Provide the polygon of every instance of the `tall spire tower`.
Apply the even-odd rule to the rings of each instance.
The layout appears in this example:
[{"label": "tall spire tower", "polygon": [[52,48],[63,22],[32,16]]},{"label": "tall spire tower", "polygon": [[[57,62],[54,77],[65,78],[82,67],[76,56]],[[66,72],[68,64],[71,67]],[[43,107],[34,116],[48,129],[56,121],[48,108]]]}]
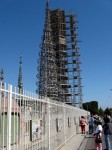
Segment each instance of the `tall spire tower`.
[{"label": "tall spire tower", "polygon": [[82,101],[83,103],[82,96],[81,74],[80,61],[79,47],[78,32],[77,33],[78,26],[77,17],[76,13],[67,13],[66,15],[65,11],[60,9],[52,10],[49,7],[49,1],[47,0],[46,3],[46,15],[44,28],[43,33],[41,48],[40,55],[38,62],[39,62],[37,78],[37,93],[41,96],[46,96],[59,101],[64,102],[70,105],[77,106],[81,108],[82,108]]},{"label": "tall spire tower", "polygon": [[21,93],[23,93],[23,88],[22,75],[22,55],[20,56],[20,60],[19,64],[20,64],[19,68],[19,72],[18,81],[18,85],[19,93],[23,94]]},{"label": "tall spire tower", "polygon": [[0,75],[0,82],[4,83],[4,72],[3,68],[1,68]]},{"label": "tall spire tower", "polygon": [[[4,88],[4,72],[3,68],[1,68],[0,75],[0,85],[3,90]],[[2,92],[2,99],[4,96],[4,92]]]},{"label": "tall spire tower", "polygon": [[47,0],[46,3],[46,15],[44,27],[42,40],[41,49],[38,62],[39,63],[38,66],[37,83],[37,95],[38,93],[41,98],[41,96],[45,97],[46,96],[52,99],[57,100],[58,100],[58,94],[57,77],[57,71],[56,58],[56,54],[54,48],[53,40],[52,37],[52,33],[50,21],[50,14],[49,1]]}]

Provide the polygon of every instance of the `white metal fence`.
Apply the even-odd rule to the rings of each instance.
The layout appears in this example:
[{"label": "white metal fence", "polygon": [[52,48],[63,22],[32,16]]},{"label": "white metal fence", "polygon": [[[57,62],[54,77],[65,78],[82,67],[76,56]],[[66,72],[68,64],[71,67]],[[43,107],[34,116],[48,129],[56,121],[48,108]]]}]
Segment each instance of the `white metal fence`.
[{"label": "white metal fence", "polygon": [[7,85],[5,84],[4,88],[0,87],[0,150],[59,150],[62,145],[68,141],[71,137],[79,132],[79,120],[82,115],[86,117],[87,117],[88,113],[88,112],[65,104],[60,102],[50,100],[49,98],[39,99],[37,95],[29,92],[23,91],[23,94],[19,94],[17,88],[12,89],[12,85],[5,86]]}]

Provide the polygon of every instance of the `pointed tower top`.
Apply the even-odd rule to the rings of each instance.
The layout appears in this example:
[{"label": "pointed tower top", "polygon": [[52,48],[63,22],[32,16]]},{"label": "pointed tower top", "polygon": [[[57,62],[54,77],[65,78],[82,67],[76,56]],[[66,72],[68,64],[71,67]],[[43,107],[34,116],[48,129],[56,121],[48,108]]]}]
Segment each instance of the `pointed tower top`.
[{"label": "pointed tower top", "polygon": [[49,0],[47,0],[46,3],[46,9],[48,12],[49,8]]},{"label": "pointed tower top", "polygon": [[0,82],[4,82],[4,72],[3,68],[1,68],[0,75]]},{"label": "pointed tower top", "polygon": [[19,93],[22,93],[23,92],[23,88],[22,75],[22,54],[20,57],[20,61],[19,64],[20,62],[19,70],[18,83]]},{"label": "pointed tower top", "polygon": [[50,31],[51,32],[50,18],[50,13],[49,0],[46,0],[46,12],[45,21],[45,25],[44,29],[45,27],[45,31]]},{"label": "pointed tower top", "polygon": [[46,3],[49,4],[49,0],[47,0]]},{"label": "pointed tower top", "polygon": [[2,67],[1,69],[1,78],[5,79],[4,78],[4,71]]},{"label": "pointed tower top", "polygon": [[20,64],[22,64],[22,55],[21,53],[20,60]]},{"label": "pointed tower top", "polygon": [[[4,72],[3,68],[1,68],[0,75],[0,86],[3,90],[4,88]],[[2,99],[4,96],[4,92],[0,92],[2,93]]]}]

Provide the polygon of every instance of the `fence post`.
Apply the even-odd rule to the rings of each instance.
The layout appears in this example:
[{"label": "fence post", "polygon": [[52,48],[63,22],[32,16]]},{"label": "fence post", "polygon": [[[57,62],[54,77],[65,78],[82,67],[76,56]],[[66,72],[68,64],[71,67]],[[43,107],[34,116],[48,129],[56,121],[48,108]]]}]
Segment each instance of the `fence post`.
[{"label": "fence post", "polygon": [[64,117],[64,141],[66,145],[66,121],[65,123],[66,118],[65,105],[65,103],[63,103],[64,114],[63,119]]},{"label": "fence post", "polygon": [[50,101],[48,98],[48,113],[49,117],[48,115],[49,125],[49,150],[51,150],[51,138],[50,140],[51,136],[50,138],[51,134],[50,128],[51,124],[50,122],[51,122],[50,114],[51,116],[50,111],[50,106],[51,108],[50,104],[51,106]]},{"label": "fence post", "polygon": [[[0,85],[0,146],[2,142],[1,143],[2,135],[2,104],[1,106],[2,101],[2,97],[1,86],[1,82]],[[0,147],[1,149],[1,145]]]},{"label": "fence post", "polygon": [[8,85],[8,98],[7,111],[7,150],[11,150],[11,115],[12,101],[12,85]]}]

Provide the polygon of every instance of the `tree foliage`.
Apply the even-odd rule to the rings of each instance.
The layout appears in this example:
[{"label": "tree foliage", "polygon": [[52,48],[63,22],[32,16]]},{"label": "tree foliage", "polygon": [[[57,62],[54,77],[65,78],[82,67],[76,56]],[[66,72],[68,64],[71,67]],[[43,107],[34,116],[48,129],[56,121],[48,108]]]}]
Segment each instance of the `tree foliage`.
[{"label": "tree foliage", "polygon": [[85,110],[90,111],[90,113],[94,115],[97,114],[98,114],[98,102],[96,101],[93,101],[89,102],[83,103],[83,107]]},{"label": "tree foliage", "polygon": [[104,110],[100,107],[99,109],[98,106],[98,102],[96,101],[91,101],[89,102],[83,103],[83,109],[84,109],[88,111],[92,114],[95,115],[96,114],[100,116],[104,116],[104,114],[107,114],[111,116],[112,118],[112,108],[108,108],[108,107]]},{"label": "tree foliage", "polygon": [[109,115],[112,116],[112,108],[108,108],[108,106],[104,111],[104,113]]},{"label": "tree foliage", "polygon": [[100,107],[98,111],[98,115],[100,116],[104,116],[104,110]]}]

